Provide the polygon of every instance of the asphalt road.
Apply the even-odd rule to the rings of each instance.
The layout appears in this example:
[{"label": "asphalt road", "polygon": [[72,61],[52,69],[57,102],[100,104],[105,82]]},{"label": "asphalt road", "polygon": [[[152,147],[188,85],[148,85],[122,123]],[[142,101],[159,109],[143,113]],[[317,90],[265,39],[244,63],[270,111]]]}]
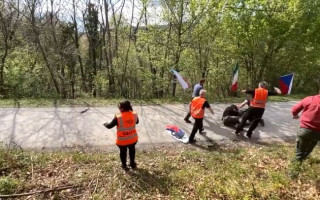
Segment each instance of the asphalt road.
[{"label": "asphalt road", "polygon": [[[104,107],[69,107],[47,108],[0,108],[0,141],[3,146],[11,147],[14,146],[25,148],[47,149],[54,148],[75,147],[79,146],[86,147],[107,147],[115,144],[116,132],[116,128],[110,129],[106,129],[102,124],[111,121],[118,110],[115,106],[108,106]],[[155,145],[163,143],[174,143],[179,142],[166,133],[165,128],[166,124],[173,124],[178,126],[190,134],[193,124],[186,124],[183,119],[186,114],[187,108],[187,104],[178,104],[176,105],[136,106],[132,107],[138,114],[140,122],[137,126],[137,130],[139,135],[139,145],[144,144]],[[289,137],[294,137],[299,126],[299,120],[292,120],[291,109],[295,102],[283,102],[279,103],[268,103],[264,116],[265,127],[258,126],[252,137],[253,140],[268,139],[286,140]],[[208,111],[206,111],[204,122],[205,134],[201,135],[197,134],[196,139],[200,141],[245,140],[243,136],[236,136],[233,129],[225,127],[222,123],[221,118],[223,111],[229,104],[210,104],[216,113],[213,115]]]}]

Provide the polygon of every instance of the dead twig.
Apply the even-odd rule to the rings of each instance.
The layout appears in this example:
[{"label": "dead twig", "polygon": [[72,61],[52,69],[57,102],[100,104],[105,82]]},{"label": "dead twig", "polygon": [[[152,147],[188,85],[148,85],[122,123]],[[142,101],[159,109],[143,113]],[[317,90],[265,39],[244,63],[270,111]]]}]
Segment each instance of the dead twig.
[{"label": "dead twig", "polygon": [[32,158],[33,158],[31,155],[31,178],[33,181],[34,177],[34,170],[33,162]]},{"label": "dead twig", "polygon": [[99,181],[99,176],[101,171],[99,171],[96,179],[97,180],[96,183],[93,193],[94,194],[96,192]]},{"label": "dead twig", "polygon": [[66,186],[58,186],[53,188],[37,191],[35,191],[27,193],[14,194],[6,195],[0,195],[0,198],[14,198],[18,197],[27,196],[38,194],[51,192],[60,191],[68,189],[82,187],[80,186],[68,185]]},{"label": "dead twig", "polygon": [[88,111],[89,109],[90,108],[86,108],[86,109],[80,112],[80,114],[82,114]]}]

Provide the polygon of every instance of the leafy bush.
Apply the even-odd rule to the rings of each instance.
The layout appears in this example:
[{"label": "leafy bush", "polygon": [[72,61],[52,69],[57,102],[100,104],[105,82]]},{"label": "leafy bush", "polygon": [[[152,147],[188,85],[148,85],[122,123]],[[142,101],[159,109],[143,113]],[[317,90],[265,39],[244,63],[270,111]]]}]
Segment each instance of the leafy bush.
[{"label": "leafy bush", "polygon": [[11,194],[15,192],[17,188],[19,182],[18,181],[18,180],[8,177],[1,177],[0,180],[0,193],[3,194]]}]

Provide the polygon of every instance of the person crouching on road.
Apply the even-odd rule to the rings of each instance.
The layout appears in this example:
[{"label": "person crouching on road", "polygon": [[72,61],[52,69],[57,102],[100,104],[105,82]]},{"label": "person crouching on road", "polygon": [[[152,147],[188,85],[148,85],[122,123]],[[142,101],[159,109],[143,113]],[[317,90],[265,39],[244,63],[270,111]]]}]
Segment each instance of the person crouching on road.
[{"label": "person crouching on road", "polygon": [[193,143],[197,141],[194,138],[197,131],[198,131],[198,129],[200,134],[203,130],[203,120],[205,109],[206,108],[208,108],[213,115],[214,113],[208,102],[205,98],[206,90],[202,90],[204,89],[200,90],[200,95],[199,97],[195,97],[191,102],[189,106],[191,112],[191,116],[195,119],[195,121],[191,134],[189,138],[189,143]]},{"label": "person crouching on road", "polygon": [[126,171],[130,169],[127,166],[126,160],[127,156],[127,149],[129,149],[130,165],[133,170],[137,167],[135,161],[135,146],[138,140],[138,137],[137,132],[134,125],[139,123],[139,121],[137,113],[133,111],[132,107],[129,101],[124,101],[119,104],[119,107],[120,113],[116,114],[113,120],[109,123],[105,123],[104,126],[109,129],[114,128],[112,127],[117,126],[117,134],[116,145],[119,147],[120,151],[120,159],[122,164],[122,168]]}]

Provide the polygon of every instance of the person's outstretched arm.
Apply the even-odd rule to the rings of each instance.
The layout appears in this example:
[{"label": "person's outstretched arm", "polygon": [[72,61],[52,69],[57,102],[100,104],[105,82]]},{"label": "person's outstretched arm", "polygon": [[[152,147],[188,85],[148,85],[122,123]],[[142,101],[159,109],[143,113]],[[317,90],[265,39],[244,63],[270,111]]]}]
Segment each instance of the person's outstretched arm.
[{"label": "person's outstretched arm", "polygon": [[209,110],[213,115],[214,113],[214,112],[210,105],[208,101],[205,101],[202,108],[205,109],[205,108],[209,109]]},{"label": "person's outstretched arm", "polygon": [[117,119],[115,116],[112,121],[110,123],[106,123],[102,124],[107,128],[110,129],[116,126],[117,126]]},{"label": "person's outstretched arm", "polygon": [[292,107],[292,114],[294,119],[298,119],[299,118],[299,114],[304,108],[305,107],[304,104],[307,100],[307,98],[306,98],[302,100]]},{"label": "person's outstretched arm", "polygon": [[211,113],[214,114],[214,112],[212,108],[210,107],[208,108]]},{"label": "person's outstretched arm", "polygon": [[239,105],[237,105],[238,110],[239,109],[243,107],[248,104],[248,100],[245,100],[244,102]]},{"label": "person's outstretched arm", "polygon": [[279,88],[275,87],[274,86],[274,90],[275,90],[277,94],[282,94],[281,90]]},{"label": "person's outstretched arm", "polygon": [[282,94],[281,90],[279,88],[275,87],[274,88],[275,91],[268,91],[268,96],[274,96]]}]

